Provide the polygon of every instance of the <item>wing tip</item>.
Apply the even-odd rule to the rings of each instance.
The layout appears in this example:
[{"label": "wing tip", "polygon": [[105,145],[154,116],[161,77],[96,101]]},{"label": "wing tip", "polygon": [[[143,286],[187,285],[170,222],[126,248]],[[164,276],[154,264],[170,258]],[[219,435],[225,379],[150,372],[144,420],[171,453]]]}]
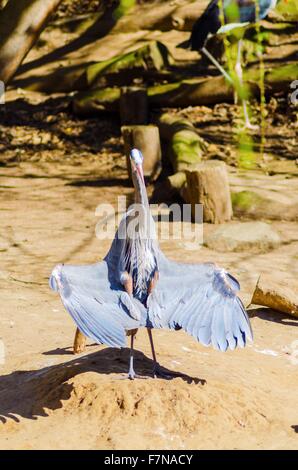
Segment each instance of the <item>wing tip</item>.
[{"label": "wing tip", "polygon": [[61,274],[62,264],[57,264],[52,271],[49,280],[49,285],[52,290],[58,292],[60,287],[60,278]]}]

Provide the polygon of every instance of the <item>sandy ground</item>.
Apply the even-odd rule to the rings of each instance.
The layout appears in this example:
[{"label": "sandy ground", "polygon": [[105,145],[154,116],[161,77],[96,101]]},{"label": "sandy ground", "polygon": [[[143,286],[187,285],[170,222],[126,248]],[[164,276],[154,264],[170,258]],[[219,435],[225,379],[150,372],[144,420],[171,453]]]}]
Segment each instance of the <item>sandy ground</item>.
[{"label": "sandy ground", "polygon": [[[0,277],[0,332],[5,348],[5,361],[0,367],[0,448],[5,449],[135,449],[180,448],[216,449],[223,448],[246,449],[275,449],[298,448],[298,408],[297,403],[298,363],[295,359],[295,343],[298,339],[298,321],[263,308],[251,307],[250,312],[255,341],[245,349],[223,354],[202,346],[184,332],[155,331],[154,335],[160,363],[166,368],[184,374],[170,381],[151,378],[150,348],[145,331],[139,331],[136,344],[136,371],[149,377],[134,381],[120,380],[127,371],[128,350],[116,350],[89,344],[86,352],[76,357],[72,356],[72,344],[75,328],[56,295],[49,290],[47,280],[53,266],[58,262],[87,263],[101,259],[107,250],[110,241],[99,241],[94,233],[96,223],[95,208],[102,201],[115,203],[119,193],[131,195],[132,189],[118,181],[107,182],[98,164],[73,166],[48,164],[41,170],[30,163],[23,163],[17,167],[0,169],[0,201],[1,220],[0,253],[1,264]],[[242,282],[242,299],[248,304],[259,272],[273,273],[277,271],[297,277],[297,222],[272,222],[284,241],[280,248],[266,254],[252,255],[248,253],[217,253],[202,247],[189,252],[181,241],[162,242],[162,246],[168,256],[179,260],[200,261],[213,260],[230,269]],[[205,235],[215,228],[204,226]],[[87,180],[91,173],[93,183]]]},{"label": "sandy ground", "polygon": [[[255,340],[246,349],[222,354],[197,344],[193,338],[182,332],[155,331],[154,335],[160,363],[167,369],[181,373],[181,377],[168,381],[151,378],[152,363],[146,331],[139,331],[136,343],[136,371],[148,378],[134,381],[121,380],[128,369],[128,348],[122,351],[89,344],[85,353],[73,357],[72,348],[75,326],[56,295],[48,288],[48,277],[55,264],[62,262],[84,264],[100,260],[107,252],[110,241],[100,241],[95,237],[96,207],[104,201],[115,205],[119,194],[131,197],[132,191],[125,182],[125,166],[120,139],[119,122],[104,118],[80,119],[69,114],[69,97],[52,95],[50,100],[22,89],[29,81],[53,71],[57,68],[106,59],[142,44],[149,39],[163,40],[178,61],[185,61],[185,51],[174,47],[189,34],[172,31],[149,31],[122,32],[97,40],[90,36],[83,44],[76,43],[76,35],[51,26],[42,35],[37,47],[30,52],[14,83],[18,88],[6,92],[7,106],[0,110],[0,336],[0,430],[0,449],[248,449],[279,449],[298,448],[298,357],[298,320],[254,305],[249,309]],[[262,172],[247,175],[230,168],[232,190],[253,189],[261,195],[284,205],[284,211],[298,203],[297,142],[297,111],[289,107],[286,98],[270,101],[272,109],[267,119],[266,163],[271,177]],[[162,242],[162,247],[170,258],[192,262],[215,261],[231,271],[242,283],[242,299],[248,305],[260,272],[298,277],[297,222],[273,221],[272,225],[281,234],[282,246],[268,253],[256,255],[248,253],[220,253],[202,247],[189,251],[183,241]],[[198,107],[185,110],[186,116],[191,119],[207,142],[216,145],[228,164],[235,160],[235,134],[232,130],[231,121],[237,122],[237,108],[220,104],[214,108]],[[292,41],[273,46],[267,52],[273,60],[293,54],[297,49],[297,41],[294,35]],[[204,225],[205,237],[217,227]],[[197,53],[189,53],[189,59],[194,61],[196,71]],[[73,38],[69,48],[63,47]]]}]

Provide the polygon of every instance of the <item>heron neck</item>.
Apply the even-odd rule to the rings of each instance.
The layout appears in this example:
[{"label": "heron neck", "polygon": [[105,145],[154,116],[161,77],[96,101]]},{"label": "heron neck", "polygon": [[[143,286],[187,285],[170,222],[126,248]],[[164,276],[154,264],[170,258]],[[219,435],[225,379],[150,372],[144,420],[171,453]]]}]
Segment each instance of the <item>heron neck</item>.
[{"label": "heron neck", "polygon": [[146,187],[143,181],[138,175],[134,174],[133,175],[133,182],[135,190],[135,203],[137,204],[141,204],[146,207],[149,207],[149,203],[147,193]]},{"label": "heron neck", "polygon": [[135,203],[137,204],[141,204],[146,207],[149,207],[149,203],[146,188],[145,186],[142,182],[141,184],[137,191],[135,191]]}]

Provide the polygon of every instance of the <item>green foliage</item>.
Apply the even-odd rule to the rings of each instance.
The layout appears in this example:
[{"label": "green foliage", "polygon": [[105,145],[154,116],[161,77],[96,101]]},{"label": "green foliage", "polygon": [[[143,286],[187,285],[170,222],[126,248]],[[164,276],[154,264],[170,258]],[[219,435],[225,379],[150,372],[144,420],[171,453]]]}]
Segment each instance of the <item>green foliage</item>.
[{"label": "green foliage", "polygon": [[280,67],[276,68],[269,72],[270,76],[270,81],[274,83],[274,81],[279,82],[283,81],[288,84],[297,79],[298,77],[298,64],[296,63],[292,63],[294,64],[289,64],[282,67]]},{"label": "green foliage", "polygon": [[91,90],[90,91],[77,94],[76,98],[73,105],[74,107],[74,111],[82,115],[97,112],[105,112],[114,111],[118,110],[119,104],[120,94],[121,92],[119,88],[110,88],[106,87],[108,88]]},{"label": "green foliage", "polygon": [[172,142],[172,150],[175,157],[175,162],[176,164],[175,171],[179,171],[188,166],[199,162],[202,154],[201,142],[197,135],[192,131],[186,130],[182,130],[174,134]]},{"label": "green foliage", "polygon": [[241,131],[238,135],[238,143],[239,147],[238,154],[238,164],[240,168],[251,169],[255,168],[257,159],[257,155],[254,149],[254,142],[251,136],[245,131]]},{"label": "green foliage", "polygon": [[244,191],[241,191],[236,193],[232,193],[232,201],[233,209],[236,210],[241,211],[245,211],[251,209],[257,205],[261,202],[262,202],[262,198],[259,195],[252,191],[246,191],[248,190]]},{"label": "green foliage", "polygon": [[287,2],[284,0],[277,5],[276,11],[280,14],[286,19],[290,20],[291,21],[298,21],[298,1],[296,0],[287,0]]},{"label": "green foliage", "polygon": [[86,73],[87,77],[87,81],[89,85],[93,84],[100,76],[108,74],[113,74],[133,69],[148,70],[161,70],[171,62],[171,58],[166,47],[161,43],[157,41],[153,41],[131,52],[116,56],[108,60],[97,63],[89,66]]},{"label": "green foliage", "polygon": [[238,23],[240,20],[240,14],[239,7],[236,1],[237,0],[232,0],[229,5],[225,8],[225,12],[228,24],[229,23]]},{"label": "green foliage", "polygon": [[[260,93],[261,134],[261,142],[260,149],[261,159],[263,159],[265,143],[265,117],[266,113],[265,104],[265,69],[263,57],[264,47],[264,42],[268,42],[268,32],[261,29],[260,22],[257,20],[256,28],[256,32],[253,39],[254,43],[254,55],[259,58],[259,75],[258,82]],[[233,45],[243,38],[245,31],[243,28],[237,28],[224,35],[224,40],[225,52],[229,73],[234,83],[235,92],[240,100],[246,100],[249,108],[249,95],[247,86],[245,84],[245,74],[243,82],[239,80],[235,71],[235,66],[237,59],[237,51]],[[239,149],[239,158],[238,162],[240,167],[251,168],[256,166],[257,155],[254,151],[253,141],[249,134],[243,130],[237,134]],[[231,2],[225,10],[226,19],[228,23],[235,23],[239,22],[240,14],[236,0],[231,0]],[[221,21],[223,25],[225,21],[223,10],[223,1],[219,0],[219,4],[221,12]],[[256,18],[259,18],[260,9],[259,0],[255,0],[256,12]]]},{"label": "green foliage", "polygon": [[117,20],[124,16],[129,12],[131,8],[135,6],[136,0],[120,0],[119,5],[115,10],[114,12],[114,16]]}]

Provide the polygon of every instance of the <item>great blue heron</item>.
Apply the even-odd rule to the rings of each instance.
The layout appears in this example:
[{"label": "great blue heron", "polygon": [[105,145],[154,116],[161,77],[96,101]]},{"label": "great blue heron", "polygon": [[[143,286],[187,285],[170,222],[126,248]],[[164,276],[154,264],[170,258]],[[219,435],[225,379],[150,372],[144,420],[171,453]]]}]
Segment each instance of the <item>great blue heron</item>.
[{"label": "great blue heron", "polygon": [[[182,47],[189,47],[193,50],[202,51],[208,58],[219,70],[226,78],[229,82],[233,84],[232,78],[205,47],[206,41],[209,36],[218,33],[224,33],[236,28],[246,26],[257,21],[259,19],[264,19],[280,0],[211,0],[207,7],[203,13],[194,24],[191,35],[190,40],[183,44]],[[243,77],[241,61],[242,38],[238,42],[238,51],[235,69],[240,84],[243,85]],[[253,129],[258,127],[251,124],[249,118],[246,102],[244,98],[243,103],[243,108],[245,120],[245,127]]]},{"label": "great blue heron", "polygon": [[152,328],[184,329],[205,346],[212,344],[214,348],[223,351],[245,346],[247,339],[252,340],[252,332],[249,320],[243,304],[237,295],[239,284],[236,279],[224,270],[211,263],[195,264],[185,264],[168,260],[159,247],[155,232],[154,221],[150,212],[142,166],[143,158],[139,150],[133,149],[130,157],[135,193],[135,205],[131,206],[122,219],[110,249],[103,261],[92,265],[80,266],[58,265],[54,268],[50,280],[50,286],[60,294],[63,304],[74,320],[81,333],[99,343],[114,347],[125,347],[127,331],[131,334],[131,347],[129,373],[129,379],[135,378],[133,363],[134,336],[138,328],[146,326],[149,336],[154,363],[153,375],[164,375],[156,359],[152,335]]}]

